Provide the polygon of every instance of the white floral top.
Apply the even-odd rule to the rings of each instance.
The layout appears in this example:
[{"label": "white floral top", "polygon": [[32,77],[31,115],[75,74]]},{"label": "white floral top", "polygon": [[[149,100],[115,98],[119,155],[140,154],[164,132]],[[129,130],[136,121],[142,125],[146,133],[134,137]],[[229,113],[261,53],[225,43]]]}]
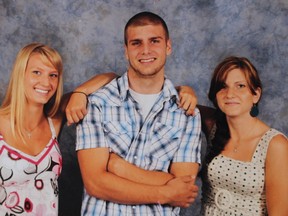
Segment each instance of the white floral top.
[{"label": "white floral top", "polygon": [[48,118],[52,135],[51,139],[45,148],[36,156],[32,156],[24,153],[12,147],[5,142],[2,135],[0,135],[0,215],[15,215],[19,216],[30,215],[41,216],[39,215],[54,216],[58,215],[58,185],[57,180],[60,174],[62,166],[62,160],[54,128],[51,119]]}]

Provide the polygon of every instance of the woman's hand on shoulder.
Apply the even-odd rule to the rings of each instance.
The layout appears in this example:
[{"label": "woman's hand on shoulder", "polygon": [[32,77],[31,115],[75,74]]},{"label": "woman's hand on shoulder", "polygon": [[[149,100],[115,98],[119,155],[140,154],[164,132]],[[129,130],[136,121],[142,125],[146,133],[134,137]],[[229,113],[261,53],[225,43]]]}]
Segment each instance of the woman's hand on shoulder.
[{"label": "woman's hand on shoulder", "polygon": [[180,100],[178,103],[178,106],[186,111],[186,115],[194,115],[194,111],[196,107],[198,100],[194,90],[189,86],[179,86],[175,88],[178,92]]},{"label": "woman's hand on shoulder", "polygon": [[72,92],[69,100],[65,110],[66,115],[67,123],[68,126],[74,124],[72,123],[77,123],[84,118],[84,117],[87,113],[87,105],[88,101],[87,97],[88,97],[83,91],[83,93],[80,91],[76,91]]}]

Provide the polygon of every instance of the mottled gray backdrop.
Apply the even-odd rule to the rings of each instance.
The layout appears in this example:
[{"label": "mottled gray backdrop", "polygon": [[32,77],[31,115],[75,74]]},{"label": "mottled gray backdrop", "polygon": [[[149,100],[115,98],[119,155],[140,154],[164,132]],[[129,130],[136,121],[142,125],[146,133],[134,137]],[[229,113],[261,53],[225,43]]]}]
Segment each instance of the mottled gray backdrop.
[{"label": "mottled gray backdrop", "polygon": [[[3,99],[7,85],[10,71],[16,54],[20,48],[28,43],[35,41],[45,43],[57,49],[63,57],[65,67],[65,91],[69,91],[95,74],[107,71],[114,71],[121,75],[126,69],[127,63],[124,57],[123,40],[123,27],[131,16],[143,10],[148,10],[159,14],[165,19],[169,27],[173,44],[173,53],[169,58],[166,69],[168,76],[174,81],[175,85],[191,85],[197,92],[200,104],[211,105],[206,97],[212,70],[218,62],[228,55],[246,56],[253,62],[258,69],[264,85],[264,92],[260,108],[260,117],[271,126],[288,134],[287,122],[288,118],[288,84],[287,70],[288,66],[288,0],[245,0],[241,1],[235,0],[141,0],[87,0],[83,1],[71,0],[0,0],[0,100]],[[64,166],[63,173],[77,169],[77,164],[71,165],[76,159],[72,149],[67,150],[74,142],[74,129],[65,128],[62,138],[62,150],[64,154]],[[61,196],[60,203],[61,211],[71,209],[70,215],[76,212],[74,203],[64,206]],[[67,189],[70,182],[66,181],[63,191],[71,194],[70,198],[74,196],[73,189]],[[68,187],[79,188],[72,184]],[[71,179],[76,178],[72,174]]]}]

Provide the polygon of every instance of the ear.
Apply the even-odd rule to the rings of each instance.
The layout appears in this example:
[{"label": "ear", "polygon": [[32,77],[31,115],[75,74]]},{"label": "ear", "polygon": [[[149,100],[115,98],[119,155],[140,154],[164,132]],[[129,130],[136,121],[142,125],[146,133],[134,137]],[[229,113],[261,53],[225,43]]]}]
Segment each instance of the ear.
[{"label": "ear", "polygon": [[256,93],[257,94],[253,95],[253,103],[256,103],[254,104],[258,103],[259,99],[260,100],[262,92],[262,89],[258,87],[255,91]]},{"label": "ear", "polygon": [[172,52],[172,43],[171,39],[168,39],[166,43],[166,55],[169,56]]},{"label": "ear", "polygon": [[127,45],[124,45],[125,53],[125,57],[128,61],[129,59],[128,52],[127,48],[128,50]]}]

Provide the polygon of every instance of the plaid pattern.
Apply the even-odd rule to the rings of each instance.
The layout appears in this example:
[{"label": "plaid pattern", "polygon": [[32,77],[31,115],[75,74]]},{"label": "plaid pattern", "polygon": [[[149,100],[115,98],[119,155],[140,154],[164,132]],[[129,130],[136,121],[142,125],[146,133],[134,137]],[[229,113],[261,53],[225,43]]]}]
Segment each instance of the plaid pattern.
[{"label": "plaid pattern", "polygon": [[[127,72],[122,77],[115,79],[110,83],[101,89],[89,96],[88,113],[81,123],[77,127],[77,141],[76,150],[102,147],[106,147],[131,163],[146,170],[160,170],[164,172],[168,172],[169,165],[173,162],[193,162],[200,163],[201,137],[201,120],[199,110],[195,111],[196,115],[192,116],[186,116],[184,110],[178,108],[177,103],[177,92],[171,82],[167,79],[165,79],[163,90],[145,120],[141,115],[141,109],[131,96],[129,90]],[[133,206],[129,205],[117,204],[107,201],[100,200],[85,193],[84,199],[82,205],[82,215],[93,215],[97,216],[106,215],[116,216],[129,215],[178,215],[180,210],[166,205],[139,205]]]}]

